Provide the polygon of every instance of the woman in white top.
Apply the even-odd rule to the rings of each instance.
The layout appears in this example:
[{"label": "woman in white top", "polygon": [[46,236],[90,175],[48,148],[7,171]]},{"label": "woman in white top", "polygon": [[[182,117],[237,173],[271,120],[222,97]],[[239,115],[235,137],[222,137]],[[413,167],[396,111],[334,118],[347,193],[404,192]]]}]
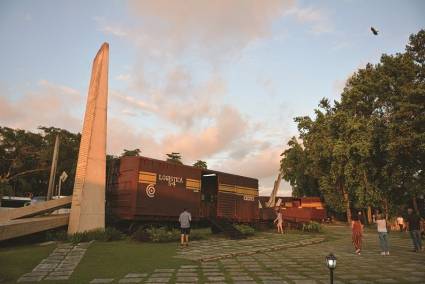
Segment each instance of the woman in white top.
[{"label": "woman in white top", "polygon": [[379,239],[381,250],[381,255],[389,255],[388,237],[387,224],[385,218],[383,218],[382,214],[378,214],[377,216],[376,225],[377,223],[377,228]]},{"label": "woman in white top", "polygon": [[277,212],[277,216],[275,220],[274,221],[275,224],[277,221],[277,227],[278,233],[284,234],[283,233],[283,219],[282,214],[280,208]]}]

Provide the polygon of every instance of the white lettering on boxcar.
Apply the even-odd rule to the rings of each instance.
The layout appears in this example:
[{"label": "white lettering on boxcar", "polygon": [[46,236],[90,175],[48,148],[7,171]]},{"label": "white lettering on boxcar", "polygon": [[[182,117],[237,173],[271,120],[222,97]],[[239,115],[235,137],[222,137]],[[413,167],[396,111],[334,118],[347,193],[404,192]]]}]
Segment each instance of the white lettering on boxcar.
[{"label": "white lettering on boxcar", "polygon": [[158,175],[158,179],[161,181],[165,181],[167,182],[169,186],[171,186],[175,187],[177,183],[183,183],[183,178],[181,177],[170,176],[166,175],[160,175],[162,174]]}]

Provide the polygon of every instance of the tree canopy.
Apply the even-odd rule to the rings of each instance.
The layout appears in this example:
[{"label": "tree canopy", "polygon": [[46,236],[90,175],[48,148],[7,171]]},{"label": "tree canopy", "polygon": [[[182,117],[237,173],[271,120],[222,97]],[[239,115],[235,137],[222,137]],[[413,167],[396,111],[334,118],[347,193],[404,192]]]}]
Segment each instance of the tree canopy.
[{"label": "tree canopy", "polygon": [[181,153],[175,152],[173,152],[169,154],[166,154],[167,158],[166,161],[172,163],[176,164],[181,165],[183,164],[181,160],[182,158],[180,154]]},{"label": "tree canopy", "polygon": [[131,150],[124,149],[122,155],[121,153],[121,157],[130,156],[135,156],[139,157],[141,152],[142,151],[138,148]]},{"label": "tree canopy", "polygon": [[425,175],[424,171],[425,155],[425,31],[421,30],[416,34],[411,36],[405,52],[392,55],[383,54],[379,63],[366,65],[348,79],[339,101],[330,102],[326,97],[320,101],[314,117],[297,117],[294,121],[298,124],[299,138],[294,137],[290,140],[281,160],[281,169],[286,180],[293,186],[293,196],[321,196],[331,210],[346,213],[349,220],[352,208],[360,209],[369,207],[380,208],[386,211],[397,211],[405,204],[411,203],[416,208],[416,197],[425,195]]},{"label": "tree canopy", "polygon": [[201,169],[207,169],[207,164],[206,162],[201,160],[196,160],[198,161],[194,163],[193,166]]},{"label": "tree canopy", "polygon": [[56,135],[59,135],[61,142],[59,153],[59,161],[57,171],[58,176],[65,170],[69,177],[66,183],[62,184],[62,193],[69,194],[72,192],[77,160],[79,143],[81,138],[80,134],[74,134],[62,129],[51,127],[39,127],[40,133],[35,133],[19,129],[13,129],[6,127],[0,127],[0,194],[8,194],[21,196],[30,191],[34,195],[46,195],[55,139]]}]

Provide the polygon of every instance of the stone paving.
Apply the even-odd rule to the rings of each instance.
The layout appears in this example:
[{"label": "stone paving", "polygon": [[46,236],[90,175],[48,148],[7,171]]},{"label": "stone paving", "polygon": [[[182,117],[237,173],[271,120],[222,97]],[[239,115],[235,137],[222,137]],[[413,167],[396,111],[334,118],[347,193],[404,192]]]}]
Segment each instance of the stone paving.
[{"label": "stone paving", "polygon": [[[337,257],[337,267],[334,273],[335,284],[345,283],[350,284],[385,283],[425,283],[425,253],[412,253],[410,240],[401,238],[399,233],[390,233],[390,256],[380,256],[377,233],[366,233],[364,239],[364,248],[361,256],[354,254],[348,227],[341,227],[338,240],[312,244],[303,240],[302,247],[290,247],[245,255],[221,258],[209,261],[196,262],[192,265],[183,265],[178,268],[161,268],[148,273],[130,273],[119,279],[95,279],[90,283],[212,283],[216,284],[223,283],[254,283],[275,284],[279,283],[298,284],[329,283],[329,272],[324,263],[324,258],[329,252],[333,252]],[[193,256],[204,252],[209,255],[216,250],[221,256],[223,251],[239,250],[235,247],[227,247],[217,251],[217,239],[213,247],[206,246],[206,242],[202,242],[198,245],[192,245],[187,254],[179,252],[179,257]],[[272,239],[268,238],[263,240],[262,246],[277,246]],[[221,240],[228,245],[234,242],[232,241]],[[248,244],[251,242],[241,241],[234,241]]]},{"label": "stone paving", "polygon": [[[282,238],[276,234],[272,236],[263,233],[261,237],[244,240],[233,241],[220,239],[206,241],[192,242],[189,248],[177,249],[178,257],[190,259],[200,259],[205,261],[193,261],[194,264],[171,268],[158,268],[152,271],[130,271],[118,279],[97,277],[89,283],[233,283],[237,284],[252,283],[275,284],[275,283],[300,284],[329,283],[329,272],[324,263],[324,257],[332,251],[337,257],[337,267],[334,273],[335,284],[400,283],[425,283],[425,252],[417,253],[411,252],[411,241],[400,233],[390,233],[390,256],[380,256],[377,234],[370,231],[365,234],[362,255],[355,255],[351,242],[350,231],[348,227],[332,228],[336,240],[318,242],[322,238],[311,238],[308,234],[300,236],[300,241],[286,242],[286,246],[282,246]],[[81,244],[74,246],[64,244],[59,246],[30,273],[23,275],[17,282],[36,282],[44,280],[51,283],[67,283],[71,276],[73,271],[83,256],[89,244]],[[249,250],[248,254],[237,255],[244,250]],[[208,256],[209,262],[198,256]]]},{"label": "stone paving", "polygon": [[57,248],[45,259],[44,259],[30,272],[25,274],[18,279],[18,282],[38,282],[42,280],[68,280],[79,263],[83,257],[90,243],[80,243],[74,246],[70,244],[59,244]]},{"label": "stone paving", "polygon": [[324,241],[323,237],[312,238],[305,235],[300,235],[300,237],[297,241],[287,242],[282,242],[282,238],[281,235],[272,233],[265,233],[260,237],[254,237],[249,239],[241,240],[216,239],[191,242],[190,247],[179,250],[176,257],[197,261],[209,261],[238,256],[249,255],[265,252],[290,248],[291,247],[295,247],[315,244]]}]

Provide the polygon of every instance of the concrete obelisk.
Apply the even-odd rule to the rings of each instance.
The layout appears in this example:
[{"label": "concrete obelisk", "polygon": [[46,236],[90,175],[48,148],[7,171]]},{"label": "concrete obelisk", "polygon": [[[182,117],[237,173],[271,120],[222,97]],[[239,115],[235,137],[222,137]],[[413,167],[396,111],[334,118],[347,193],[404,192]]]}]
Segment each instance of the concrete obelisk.
[{"label": "concrete obelisk", "polygon": [[106,143],[107,121],[108,76],[109,52],[109,45],[105,42],[98,52],[93,62],[91,79],[88,94],[85,114],[76,172],[69,223],[68,230],[68,234],[96,229],[101,229],[105,227],[105,193],[106,171]]}]

